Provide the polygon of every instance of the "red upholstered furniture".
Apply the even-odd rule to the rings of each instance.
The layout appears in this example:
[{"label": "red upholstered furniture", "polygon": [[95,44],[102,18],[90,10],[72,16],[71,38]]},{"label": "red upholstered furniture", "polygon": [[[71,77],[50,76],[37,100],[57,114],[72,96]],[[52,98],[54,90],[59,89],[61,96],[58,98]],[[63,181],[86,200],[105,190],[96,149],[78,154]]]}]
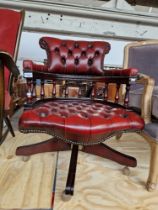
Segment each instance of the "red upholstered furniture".
[{"label": "red upholstered furniture", "polygon": [[[131,83],[137,79],[137,69],[112,70],[106,71],[103,68],[104,56],[110,51],[110,44],[102,41],[81,41],[63,40],[47,37],[40,38],[40,46],[47,51],[48,63],[44,65],[38,65],[30,61],[24,61],[24,75],[27,79],[28,89],[27,96],[28,100],[24,112],[20,118],[19,123],[19,128],[21,132],[27,133],[31,132],[36,133],[47,133],[53,136],[52,138],[44,142],[32,145],[19,147],[16,152],[17,155],[29,155],[42,152],[55,151],[72,150],[67,182],[63,197],[66,198],[73,196],[78,150],[113,160],[123,165],[134,167],[136,166],[136,159],[127,155],[121,153],[107,146],[103,143],[106,139],[124,132],[140,132],[144,126],[144,121],[136,114],[132,111],[127,109],[128,103],[128,92]],[[78,98],[69,98],[69,86],[66,86],[65,91],[60,98],[56,98],[56,82],[60,80],[72,82],[76,82],[76,85],[81,84],[86,82],[91,84],[91,93],[87,94],[87,97],[82,97],[80,87],[78,91]],[[116,103],[118,100],[118,95],[120,84],[126,84],[126,92],[123,106],[106,101],[108,92],[108,84],[111,82],[117,83]],[[52,98],[45,98],[44,89],[44,80],[52,80],[53,85],[52,92]],[[105,95],[101,100],[97,98],[96,82],[103,82],[106,88]],[[38,100],[36,96],[36,79],[41,79],[41,98]]]},{"label": "red upholstered furniture", "polygon": [[11,95],[13,94],[12,89],[13,75],[17,77],[19,73],[19,72],[14,63],[14,61],[16,61],[18,49],[20,38],[23,22],[24,16],[24,12],[22,12],[6,9],[0,8],[0,63],[1,79],[0,83],[1,89],[0,94],[1,92],[1,96],[0,105],[1,103],[0,112],[0,141],[2,142],[5,135],[2,136],[3,120],[4,120],[8,127],[12,135],[14,136],[14,132],[13,130],[8,116],[9,114],[11,99]]}]

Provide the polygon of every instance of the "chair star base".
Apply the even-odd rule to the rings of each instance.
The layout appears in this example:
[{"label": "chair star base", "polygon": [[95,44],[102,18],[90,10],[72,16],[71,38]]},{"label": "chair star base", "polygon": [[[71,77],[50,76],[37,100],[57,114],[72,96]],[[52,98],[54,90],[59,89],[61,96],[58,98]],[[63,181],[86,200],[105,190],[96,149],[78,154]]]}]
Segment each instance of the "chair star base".
[{"label": "chair star base", "polygon": [[35,144],[24,146],[18,147],[16,151],[16,155],[24,156],[28,157],[27,156],[31,155],[45,152],[66,151],[71,150],[71,155],[66,185],[65,190],[62,195],[62,200],[67,201],[71,199],[71,197],[74,193],[75,178],[76,172],[78,153],[80,151],[99,156],[103,158],[109,159],[118,163],[122,165],[133,167],[137,166],[137,162],[135,158],[124,154],[117,151],[113,149],[102,143],[96,145],[84,146],[80,147],[80,145],[72,145],[68,143],[64,142],[53,137],[53,138],[50,139],[46,141]]}]

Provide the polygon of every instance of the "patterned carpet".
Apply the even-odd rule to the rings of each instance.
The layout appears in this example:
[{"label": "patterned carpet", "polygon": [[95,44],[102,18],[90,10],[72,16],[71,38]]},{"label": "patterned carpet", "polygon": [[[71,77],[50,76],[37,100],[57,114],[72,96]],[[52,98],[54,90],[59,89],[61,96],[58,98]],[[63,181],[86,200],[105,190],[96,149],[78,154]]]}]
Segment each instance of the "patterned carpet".
[{"label": "patterned carpet", "polygon": [[16,138],[12,138],[10,133],[7,138],[0,148],[0,210],[22,209],[29,210],[37,209],[42,210],[51,209],[52,190],[54,183],[55,168],[57,167],[56,185],[55,189],[54,210],[136,210],[158,210],[158,191],[152,192],[146,191],[145,184],[148,174],[150,152],[148,143],[145,142],[142,137],[136,134],[125,134],[118,142],[115,138],[108,140],[107,144],[116,149],[127,154],[135,156],[138,162],[138,166],[135,168],[131,168],[131,172],[129,176],[123,175],[122,170],[122,166],[111,161],[98,157],[80,152],[79,154],[76,179],[75,192],[73,198],[67,202],[62,202],[61,195],[65,187],[67,173],[69,162],[70,152],[60,152],[57,160],[57,153],[46,153],[34,155],[27,160],[22,157],[15,156],[15,151],[18,146],[39,142],[49,138],[49,136],[45,134],[23,134],[18,131],[16,123],[14,123]]}]

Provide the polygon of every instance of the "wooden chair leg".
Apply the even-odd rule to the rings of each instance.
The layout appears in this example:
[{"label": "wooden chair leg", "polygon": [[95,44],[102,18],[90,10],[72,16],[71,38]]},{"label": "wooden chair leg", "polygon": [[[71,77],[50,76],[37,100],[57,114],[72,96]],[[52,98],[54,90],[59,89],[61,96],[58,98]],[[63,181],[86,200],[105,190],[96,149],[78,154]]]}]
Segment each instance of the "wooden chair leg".
[{"label": "wooden chair leg", "polygon": [[4,74],[3,65],[1,61],[0,64],[0,143],[2,142],[3,128],[3,124],[4,108]]},{"label": "wooden chair leg", "polygon": [[12,136],[15,137],[15,134],[12,126],[9,118],[7,118],[9,117],[5,115],[4,118],[4,120]]},{"label": "wooden chair leg", "polygon": [[71,157],[70,161],[68,174],[66,186],[65,190],[62,197],[64,201],[67,200],[69,200],[74,193],[74,185],[75,181],[76,169],[77,164],[78,152],[78,145],[73,145],[72,150]]},{"label": "wooden chair leg", "polygon": [[81,150],[81,151],[95,155],[112,160],[118,163],[123,165],[132,167],[136,167],[137,163],[136,159],[135,158],[128,155],[126,155],[115,150],[102,143],[100,143],[100,144],[88,146],[84,146]]},{"label": "wooden chair leg", "polygon": [[40,153],[46,152],[63,151],[69,150],[71,149],[71,145],[53,137],[53,138],[50,139],[46,141],[30,145],[22,146],[18,147],[16,150],[16,155],[22,155],[26,156]]},{"label": "wooden chair leg", "polygon": [[150,144],[151,148],[151,152],[150,167],[148,179],[147,183],[147,187],[146,185],[148,191],[152,191],[158,189],[158,143],[153,141]]}]

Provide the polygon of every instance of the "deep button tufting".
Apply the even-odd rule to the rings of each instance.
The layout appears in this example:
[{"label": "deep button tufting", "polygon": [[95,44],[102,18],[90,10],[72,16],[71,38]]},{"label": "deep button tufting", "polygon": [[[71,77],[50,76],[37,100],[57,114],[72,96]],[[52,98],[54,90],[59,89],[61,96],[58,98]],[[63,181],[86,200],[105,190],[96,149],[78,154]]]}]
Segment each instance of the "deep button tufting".
[{"label": "deep button tufting", "polygon": [[101,115],[105,118],[110,118],[110,116],[106,114]]},{"label": "deep button tufting", "polygon": [[[38,130],[39,122],[41,126],[40,131],[52,134],[64,140],[67,140],[74,143],[84,144],[88,144],[97,143],[102,141],[109,136],[114,135],[115,132],[120,131],[128,130],[132,131],[140,130],[144,128],[144,123],[142,119],[135,113],[125,109],[121,108],[114,108],[110,110],[108,105],[94,102],[82,101],[64,101],[62,104],[61,100],[56,100],[53,102],[46,102],[38,107],[32,109],[24,112],[19,121],[20,130],[23,131],[27,130],[35,132]],[[56,105],[56,107],[52,108],[51,104]],[[73,108],[68,107],[72,104]],[[65,109],[63,111],[63,103],[64,105]],[[97,111],[93,110],[97,107]]]},{"label": "deep button tufting", "polygon": [[59,113],[61,117],[68,117],[70,115],[66,112],[61,112]]},{"label": "deep button tufting", "polygon": [[61,109],[65,109],[66,107],[62,105],[61,104],[59,108]]},{"label": "deep button tufting", "polygon": [[78,110],[82,110],[82,108],[83,107],[79,106],[75,108]]},{"label": "deep button tufting", "polygon": [[53,112],[57,112],[57,109],[54,108],[50,110]]},{"label": "deep button tufting", "polygon": [[69,112],[72,113],[76,113],[76,110],[74,109],[69,109]]},{"label": "deep button tufting", "polygon": [[73,107],[73,105],[72,104],[68,104],[68,107]]},{"label": "deep button tufting", "polygon": [[60,51],[59,48],[56,47],[54,50],[57,55]]},{"label": "deep button tufting", "polygon": [[75,58],[74,62],[76,66],[77,65],[79,64],[79,58]]},{"label": "deep button tufting", "polygon": [[[42,47],[46,50],[46,51],[49,56],[48,68],[48,72],[49,71],[53,73],[74,74],[79,73],[77,74],[88,75],[96,75],[100,76],[104,74],[104,71],[102,67],[102,61],[104,60],[104,56],[108,53],[110,49],[110,45],[108,42],[102,41],[88,41],[62,40],[55,38],[48,37],[44,37],[40,39],[40,43],[45,42],[45,46],[47,45],[47,47]],[[61,57],[64,55],[66,59],[66,64],[62,62]],[[79,59],[79,63],[75,63],[74,59],[77,55]],[[91,60],[88,65],[88,61],[90,57],[93,58],[93,63]],[[76,65],[74,69],[73,67],[73,62]],[[91,68],[91,65],[93,65],[93,68]],[[60,52],[57,51],[60,50]]]},{"label": "deep button tufting", "polygon": [[90,67],[93,63],[93,60],[94,59],[90,58],[88,60],[88,64]]},{"label": "deep button tufting", "polygon": [[128,114],[122,114],[123,119],[124,118],[128,118]]},{"label": "deep button tufting", "polygon": [[86,51],[82,51],[81,54],[81,56],[86,56]]},{"label": "deep button tufting", "polygon": [[103,110],[108,113],[111,113],[111,110],[107,109]]},{"label": "deep button tufting", "polygon": [[66,63],[66,58],[65,57],[61,57],[61,61],[64,66]]},{"label": "deep button tufting", "polygon": [[71,56],[72,56],[73,52],[72,54],[72,50],[69,49],[68,51],[68,55]]},{"label": "deep button tufting", "polygon": [[85,118],[88,118],[88,114],[84,112],[81,112],[80,115]]},{"label": "deep button tufting", "polygon": [[95,111],[99,111],[98,108],[94,107],[91,108]]},{"label": "deep button tufting", "polygon": [[98,51],[95,52],[95,57],[99,56],[100,54],[100,52]]},{"label": "deep button tufting", "polygon": [[93,110],[89,109],[87,111],[88,113],[93,114],[95,112]]}]

